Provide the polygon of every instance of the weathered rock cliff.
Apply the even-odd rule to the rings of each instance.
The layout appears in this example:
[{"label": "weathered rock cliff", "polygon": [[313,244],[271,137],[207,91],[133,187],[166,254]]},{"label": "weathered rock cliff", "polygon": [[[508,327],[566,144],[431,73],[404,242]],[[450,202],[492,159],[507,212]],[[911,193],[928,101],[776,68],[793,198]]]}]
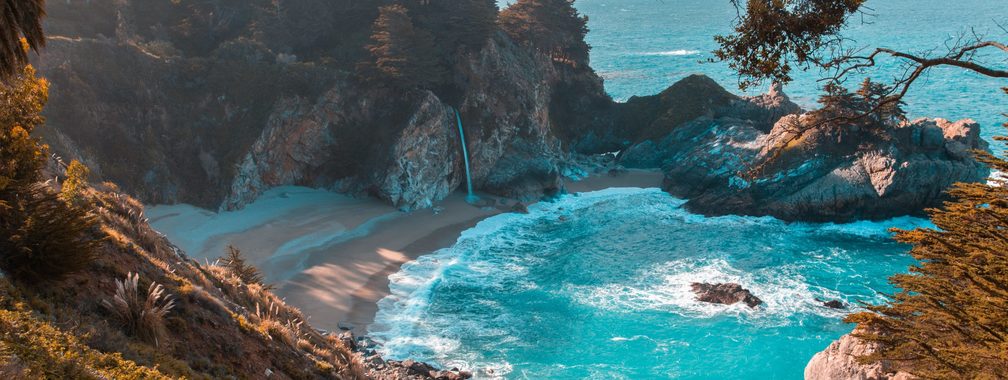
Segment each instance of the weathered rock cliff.
[{"label": "weathered rock cliff", "polygon": [[857,357],[868,355],[874,352],[875,348],[872,344],[856,338],[850,335],[845,335],[840,339],[834,342],[823,351],[816,354],[807,365],[804,372],[804,379],[809,380],[909,380],[915,378],[905,372],[901,372],[890,362],[882,362],[871,364],[862,364],[858,362]]},{"label": "weathered rock cliff", "polygon": [[[296,26],[256,2],[203,9],[201,5],[103,0],[88,8],[77,2],[51,2],[49,25],[53,38],[37,63],[53,84],[47,114],[51,133],[45,137],[62,156],[83,159],[99,177],[121,184],[125,190],[149,202],[187,202],[209,207],[241,208],[271,186],[302,185],[376,196],[404,209],[424,208],[457,188],[465,180],[454,107],[460,111],[466,133],[475,186],[482,191],[523,199],[559,189],[565,152],[554,130],[576,130],[573,126],[558,127],[552,113],[579,114],[574,105],[556,101],[559,84],[576,99],[586,98],[609,104],[600,80],[590,69],[573,69],[517,44],[503,33],[495,33],[480,51],[458,52],[454,69],[456,88],[445,98],[425,90],[398,90],[359,81],[342,66],[332,64],[333,44],[320,39],[311,44],[279,31]],[[337,5],[320,5],[311,7],[349,12]],[[310,35],[324,34],[332,28],[321,26]],[[193,38],[198,31],[207,33],[207,40]]]},{"label": "weathered rock cliff", "polygon": [[[946,198],[944,192],[955,182],[983,181],[990,171],[970,155],[970,150],[985,150],[989,145],[979,137],[979,126],[970,119],[952,123],[942,119],[921,119],[886,128],[881,139],[851,126],[838,131],[814,129],[789,144],[780,156],[774,156],[771,149],[791,140],[796,120],[807,121],[809,114],[797,115],[798,110],[778,90],[766,95],[725,104],[721,111],[710,113],[679,125],[662,138],[648,139],[629,148],[621,155],[621,162],[628,167],[660,167],[666,172],[665,189],[674,195],[690,199],[686,205],[692,211],[710,215],[736,214],[761,216],[769,215],[786,220],[822,221],[851,221],[861,219],[883,219],[901,215],[921,214],[925,208],[939,206]],[[765,122],[782,114],[786,115],[767,129]]]}]

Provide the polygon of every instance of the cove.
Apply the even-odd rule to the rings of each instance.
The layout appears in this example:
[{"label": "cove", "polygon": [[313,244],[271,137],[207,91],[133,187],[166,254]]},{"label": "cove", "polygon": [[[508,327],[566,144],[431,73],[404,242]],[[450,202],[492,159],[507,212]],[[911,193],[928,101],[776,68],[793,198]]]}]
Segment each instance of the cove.
[{"label": "cove", "polygon": [[[683,202],[657,189],[623,188],[568,195],[532,206],[528,215],[508,214],[494,216],[465,231],[454,245],[406,264],[389,278],[391,295],[383,299],[369,335],[383,344],[382,352],[390,358],[412,358],[475,371],[477,378],[575,378],[799,379],[809,358],[852,328],[841,319],[861,302],[883,302],[880,292],[892,292],[885,277],[905,271],[913,261],[907,247],[891,240],[888,227],[930,226],[926,220],[911,218],[847,224],[788,224],[775,219],[731,216],[708,218],[683,211]],[[754,311],[741,304],[726,306],[697,302],[688,288],[691,282],[737,282],[766,302]],[[852,309],[836,310],[824,307],[819,300],[839,300]]]}]

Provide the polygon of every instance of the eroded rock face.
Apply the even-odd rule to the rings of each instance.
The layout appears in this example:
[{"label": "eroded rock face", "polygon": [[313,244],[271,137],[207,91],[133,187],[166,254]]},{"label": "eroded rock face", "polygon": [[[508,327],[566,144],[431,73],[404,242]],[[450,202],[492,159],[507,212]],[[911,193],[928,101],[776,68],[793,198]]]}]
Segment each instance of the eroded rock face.
[{"label": "eroded rock face", "polygon": [[[789,106],[782,106],[784,97],[780,93],[750,99],[738,112],[724,111],[725,116],[699,118],[681,125],[662,138],[645,141],[627,149],[621,157],[621,163],[629,167],[661,167],[666,173],[664,188],[674,195],[690,199],[685,206],[692,211],[710,215],[732,214],[761,216],[768,215],[787,220],[843,222],[864,219],[884,219],[902,215],[921,215],[925,208],[938,206],[946,199],[945,192],[955,182],[982,182],[990,172],[969,154],[972,149],[985,150],[989,147],[979,136],[979,125],[970,120],[951,122],[941,119],[920,119],[886,129],[884,138],[858,135],[866,132],[854,130],[809,132],[777,158],[772,155],[771,149],[791,137],[793,122],[808,120],[809,115],[788,114],[775,123],[772,129],[764,131],[761,116],[751,108],[769,104],[763,117],[796,110]],[[748,114],[748,120],[735,117]]]},{"label": "eroded rock face", "polygon": [[858,357],[870,354],[876,350],[876,346],[856,338],[848,334],[833,342],[823,351],[818,353],[810,360],[805,369],[803,377],[807,380],[907,380],[915,378],[904,372],[899,372],[893,364],[885,361],[868,365],[862,364],[857,361]]},{"label": "eroded rock face", "polygon": [[730,283],[709,284],[707,283],[693,283],[691,286],[692,290],[697,296],[697,301],[730,305],[741,302],[743,302],[752,309],[763,303],[759,298],[754,295],[748,290],[743,288],[740,284]]},{"label": "eroded rock face", "polygon": [[[50,4],[52,40],[37,64],[53,84],[45,138],[62,157],[80,159],[91,167],[96,178],[111,180],[150,203],[191,203],[210,208],[239,209],[269,188],[286,185],[317,187],[380,198],[404,210],[428,207],[464,183],[462,152],[454,112],[457,107],[463,121],[476,190],[527,200],[562,189],[562,165],[567,156],[555,131],[578,129],[558,126],[553,113],[582,114],[568,107],[611,102],[591,69],[566,67],[513,42],[503,33],[495,33],[481,50],[460,53],[453,71],[458,88],[440,96],[429,91],[393,89],[357,82],[345,69],[311,57],[332,53],[332,41],[295,39],[283,31],[293,28],[316,29],[336,33],[323,17],[308,17],[308,25],[290,25],[254,4],[227,4],[221,11],[236,17],[233,23],[214,25],[207,38],[195,38],[183,28],[195,17],[215,10],[153,3],[100,0],[90,7],[74,2]],[[313,9],[323,12],[344,12],[343,6],[325,3],[304,8],[292,3],[287,11]],[[91,13],[103,15],[99,24],[90,18]],[[560,84],[570,96],[557,97]],[[571,106],[556,103],[571,100]]]}]

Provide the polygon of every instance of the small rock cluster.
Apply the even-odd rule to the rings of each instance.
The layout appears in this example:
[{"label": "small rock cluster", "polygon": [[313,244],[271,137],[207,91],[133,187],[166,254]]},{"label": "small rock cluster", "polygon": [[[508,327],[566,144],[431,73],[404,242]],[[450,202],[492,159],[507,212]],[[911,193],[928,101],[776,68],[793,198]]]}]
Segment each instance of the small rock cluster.
[{"label": "small rock cluster", "polygon": [[429,364],[410,359],[402,361],[384,360],[376,350],[378,343],[366,337],[355,337],[351,331],[345,330],[339,333],[338,338],[342,342],[356,354],[360,356],[368,374],[373,378],[391,380],[464,380],[472,377],[472,373],[455,368],[446,370],[437,368]]}]

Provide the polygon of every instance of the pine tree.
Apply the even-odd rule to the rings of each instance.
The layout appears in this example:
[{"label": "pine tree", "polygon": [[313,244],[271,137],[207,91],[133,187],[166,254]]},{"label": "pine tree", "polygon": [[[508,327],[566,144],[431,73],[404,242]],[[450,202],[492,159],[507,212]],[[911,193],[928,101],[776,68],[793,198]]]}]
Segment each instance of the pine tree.
[{"label": "pine tree", "polygon": [[[928,210],[936,229],[920,229],[897,232],[897,240],[913,245],[910,254],[920,262],[910,268],[910,273],[891,276],[890,281],[901,290],[886,304],[869,307],[870,311],[850,315],[847,320],[858,324],[861,328],[856,336],[880,344],[880,351],[861,359],[866,362],[888,360],[897,364],[903,370],[924,379],[1008,379],[1008,301],[1008,180],[996,179],[993,184],[982,183],[958,184],[949,192],[954,200],[945,204],[944,208]],[[976,152],[979,159],[998,172],[1008,172],[1008,161],[985,152]]]},{"label": "pine tree", "polygon": [[568,63],[575,67],[588,67],[590,46],[584,40],[588,31],[587,24],[588,20],[587,16],[580,16],[573,5],[573,0],[519,0],[500,13],[499,22],[503,30],[517,41],[532,47],[538,51],[551,56],[555,61]]},{"label": "pine tree", "polygon": [[263,280],[262,274],[253,266],[247,263],[240,250],[229,244],[226,254],[221,260],[222,266],[246,284],[262,284]]},{"label": "pine tree", "polygon": [[380,15],[373,25],[372,44],[367,47],[373,59],[367,66],[373,70],[379,79],[396,86],[408,88],[431,88],[444,82],[447,75],[440,59],[431,34],[424,30],[415,28],[406,8],[400,5],[391,5],[380,8]]}]

